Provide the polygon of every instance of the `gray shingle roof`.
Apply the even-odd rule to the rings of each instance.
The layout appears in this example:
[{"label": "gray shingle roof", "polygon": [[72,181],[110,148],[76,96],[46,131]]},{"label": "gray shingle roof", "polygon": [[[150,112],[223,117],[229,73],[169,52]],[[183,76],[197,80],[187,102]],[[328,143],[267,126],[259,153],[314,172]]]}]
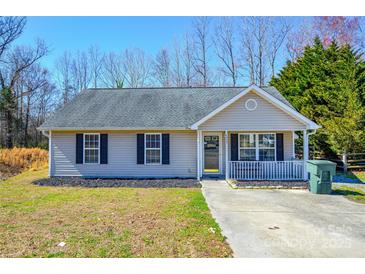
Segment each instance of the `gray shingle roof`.
[{"label": "gray shingle roof", "polygon": [[[68,129],[75,128],[79,129],[96,128],[104,129],[123,128],[188,128],[193,124],[198,121],[245,89],[245,87],[210,87],[208,88],[143,88],[133,89],[129,88],[121,89],[91,89],[83,91],[70,102],[56,112],[49,118],[45,122],[39,129],[43,130],[54,129]],[[290,103],[273,87],[263,87],[265,91],[291,107]]]}]

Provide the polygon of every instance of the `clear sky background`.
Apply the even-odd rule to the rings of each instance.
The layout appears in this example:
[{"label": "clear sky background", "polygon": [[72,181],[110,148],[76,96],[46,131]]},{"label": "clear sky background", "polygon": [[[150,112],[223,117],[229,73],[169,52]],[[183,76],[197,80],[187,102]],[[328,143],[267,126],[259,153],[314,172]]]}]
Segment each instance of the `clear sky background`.
[{"label": "clear sky background", "polygon": [[162,47],[168,47],[172,42],[174,37],[181,35],[188,30],[191,25],[191,17],[28,17],[25,30],[21,37],[17,40],[17,44],[32,44],[35,39],[40,38],[44,40],[51,49],[49,56],[44,59],[43,63],[48,66],[53,64],[56,58],[62,54],[65,50],[87,50],[90,45],[97,45],[103,50],[117,52],[129,47],[138,47],[143,49],[150,54],[155,54]]},{"label": "clear sky background", "polygon": [[[179,38],[191,28],[192,20],[193,17],[28,17],[25,30],[21,37],[17,40],[17,44],[31,45],[37,37],[44,40],[50,49],[50,54],[42,59],[42,64],[51,69],[53,68],[56,60],[65,50],[75,51],[79,50],[83,51],[88,49],[90,45],[98,45],[102,51],[113,51],[118,52],[130,47],[138,47],[143,49],[147,54],[154,55],[161,47],[168,47],[172,45],[174,38]],[[294,26],[298,26],[303,18],[297,17],[289,17],[288,19]],[[278,58],[278,67],[281,67],[286,61],[284,56]]]}]

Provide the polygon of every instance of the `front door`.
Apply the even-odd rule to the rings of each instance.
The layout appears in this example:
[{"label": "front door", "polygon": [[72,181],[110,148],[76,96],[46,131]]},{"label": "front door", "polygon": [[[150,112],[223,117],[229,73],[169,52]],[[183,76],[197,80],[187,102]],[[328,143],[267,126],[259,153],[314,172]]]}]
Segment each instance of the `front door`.
[{"label": "front door", "polygon": [[211,134],[207,135],[204,135],[204,173],[209,174],[216,174],[220,173],[220,135],[216,134]]}]

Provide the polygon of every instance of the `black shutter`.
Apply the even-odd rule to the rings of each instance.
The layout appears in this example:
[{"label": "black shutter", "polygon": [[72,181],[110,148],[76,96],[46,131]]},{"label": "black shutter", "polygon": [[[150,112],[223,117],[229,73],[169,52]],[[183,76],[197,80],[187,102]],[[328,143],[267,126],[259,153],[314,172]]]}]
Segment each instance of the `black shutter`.
[{"label": "black shutter", "polygon": [[108,134],[100,134],[100,164],[108,164]]},{"label": "black shutter", "polygon": [[283,133],[276,133],[276,160],[279,161],[283,161],[284,159],[284,152]]},{"label": "black shutter", "polygon": [[80,134],[76,134],[76,164],[83,164],[83,135],[82,133]]},{"label": "black shutter", "polygon": [[169,155],[170,157],[169,148],[169,134],[162,134],[162,164],[169,164]]},{"label": "black shutter", "polygon": [[238,161],[238,134],[231,134],[231,161]]},{"label": "black shutter", "polygon": [[144,134],[137,134],[137,164],[144,164]]}]

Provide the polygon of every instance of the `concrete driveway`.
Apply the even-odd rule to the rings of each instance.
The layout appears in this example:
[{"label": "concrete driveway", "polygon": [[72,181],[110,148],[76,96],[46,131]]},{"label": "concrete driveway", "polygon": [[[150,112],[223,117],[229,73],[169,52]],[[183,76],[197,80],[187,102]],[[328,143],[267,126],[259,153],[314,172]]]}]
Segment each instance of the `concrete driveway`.
[{"label": "concrete driveway", "polygon": [[315,195],[303,190],[257,190],[231,189],[225,181],[202,181],[203,193],[214,217],[219,224],[230,245],[234,252],[234,257],[365,257],[365,205],[352,202],[341,196],[331,195]]}]

